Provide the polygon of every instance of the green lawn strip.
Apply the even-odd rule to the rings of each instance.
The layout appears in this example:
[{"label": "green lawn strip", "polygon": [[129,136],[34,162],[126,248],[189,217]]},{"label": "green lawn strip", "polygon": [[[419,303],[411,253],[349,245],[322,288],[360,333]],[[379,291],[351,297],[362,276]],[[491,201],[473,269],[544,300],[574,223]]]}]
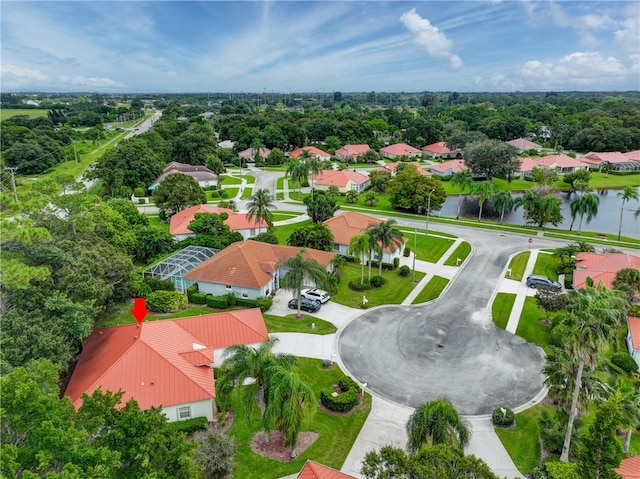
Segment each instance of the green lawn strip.
[{"label": "green lawn strip", "polygon": [[238,185],[242,184],[242,179],[237,176],[232,176],[226,175],[222,174],[224,175],[220,175],[219,180],[220,185],[226,186],[227,185]]},{"label": "green lawn strip", "polygon": [[447,259],[443,264],[450,266],[454,266],[458,265],[458,257],[460,260],[459,264],[462,264],[467,257],[471,252],[471,245],[467,242],[462,242]]},{"label": "green lawn strip", "polygon": [[267,171],[275,171],[286,172],[288,168],[288,166],[284,165],[280,166],[271,166],[263,167],[260,169]]},{"label": "green lawn strip", "polygon": [[514,256],[511,260],[508,267],[511,271],[511,275],[505,275],[505,277],[513,280],[520,281],[522,280],[526,266],[530,256],[530,251],[524,251]]},{"label": "green lawn strip", "polygon": [[296,318],[296,313],[290,314],[284,317],[267,314],[263,314],[267,328],[270,333],[285,332],[293,332],[315,334],[321,335],[332,334],[336,332],[337,328],[331,323],[307,314],[303,312],[303,316],[300,320]]},{"label": "green lawn strip", "polygon": [[[114,326],[124,324],[132,324],[137,321],[129,311],[134,306],[130,303],[121,304],[115,309],[110,310],[102,314],[96,323],[96,327],[101,327]],[[236,310],[241,308],[233,308],[221,310],[210,308],[206,306],[192,306],[180,312],[171,314],[157,313],[149,313],[144,320],[145,322],[162,320],[216,313],[217,312]]]},{"label": "green lawn strip", "polygon": [[[374,288],[364,291],[354,291],[349,288],[349,282],[354,279],[359,282],[361,275],[361,265],[353,263],[347,263],[342,269],[342,277],[338,287],[338,293],[332,296],[332,301],[354,308],[361,308],[363,296],[366,296],[368,301],[367,306],[370,307],[386,304],[400,304],[413,289],[415,285],[412,281],[411,274],[405,278],[398,275],[398,270],[384,271],[382,275],[387,281],[385,285],[379,288]],[[418,281],[426,274],[422,272],[416,271],[416,280]],[[374,267],[372,270],[372,276],[378,275],[378,269]],[[368,278],[368,268],[365,266],[364,278]]]},{"label": "green lawn strip", "polygon": [[284,176],[282,177],[277,178],[276,183],[276,189],[279,190],[283,190],[284,188],[284,182],[286,178]]},{"label": "green lawn strip", "polygon": [[169,231],[170,224],[166,222],[164,222],[156,215],[146,215],[149,223],[149,226],[160,229],[164,231]]},{"label": "green lawn strip", "polygon": [[273,210],[272,213],[272,217],[273,221],[278,221],[287,220],[296,217],[300,216],[304,213],[300,212],[291,212],[285,211]]},{"label": "green lawn strip", "polygon": [[[391,205],[389,201],[389,194],[377,193],[378,201],[374,207],[369,207],[364,204],[364,194],[361,193],[358,197],[356,203],[348,203],[345,196],[341,195],[336,198],[336,203],[342,208],[346,209],[350,207],[355,208],[371,209],[373,214],[377,210],[382,213],[386,213],[391,212],[395,214],[396,210]],[[426,220],[426,215],[421,217]],[[411,215],[415,217],[419,215]]]},{"label": "green lawn strip", "polygon": [[436,263],[449,248],[453,244],[454,239],[443,238],[439,236],[433,235],[426,236],[422,230],[422,234],[416,234],[414,239],[414,230],[399,228],[405,237],[409,240],[405,245],[412,251],[417,248],[417,259],[433,263]]},{"label": "green lawn strip", "polygon": [[247,198],[253,194],[253,189],[248,187],[245,187],[241,195],[240,199],[244,199]]},{"label": "green lawn strip", "polygon": [[414,300],[411,304],[417,304],[427,302],[439,297],[449,281],[448,279],[436,275],[432,278],[431,278],[427,284]]},{"label": "green lawn strip", "polygon": [[549,348],[549,337],[550,325],[544,323],[541,320],[546,318],[546,312],[537,306],[535,298],[527,296],[525,300],[523,308],[515,334],[530,342],[545,348]]},{"label": "green lawn strip", "polygon": [[275,199],[278,200],[284,200],[284,193],[281,192],[277,192],[275,195]]},{"label": "green lawn strip", "polygon": [[516,414],[516,427],[512,428],[495,428],[496,433],[519,471],[523,474],[529,474],[538,464],[540,459],[539,424],[539,420],[544,410],[547,409],[551,410],[552,406],[542,404],[538,404],[520,413]]},{"label": "green lawn strip", "polygon": [[558,275],[556,272],[557,267],[561,264],[561,260],[557,257],[543,252],[540,252],[537,257],[536,263],[534,267],[533,274],[542,275],[554,280],[558,280]]},{"label": "green lawn strip", "polygon": [[247,175],[243,175],[241,178],[245,180],[247,185],[251,185],[255,184],[256,178],[255,176]]},{"label": "green lawn strip", "polygon": [[[223,200],[233,199],[238,195],[239,189],[238,187],[232,187],[230,188],[224,188],[222,191],[226,192],[226,198],[220,197],[220,200],[225,201]],[[214,200],[218,201],[218,197]]]},{"label": "green lawn strip", "polygon": [[274,227],[274,233],[278,240],[279,244],[285,245],[287,239],[294,230],[301,227],[311,225],[311,219],[300,222],[279,226]]},{"label": "green lawn strip", "polygon": [[[326,413],[318,409],[313,419],[301,428],[301,432],[315,432],[319,434],[316,441],[293,461],[285,463],[263,457],[253,452],[250,447],[251,438],[261,430],[258,406],[254,407],[250,423],[246,419],[239,398],[235,396],[232,402],[234,410],[234,421],[229,433],[236,441],[236,451],[234,472],[232,477],[236,479],[263,479],[268,472],[268,477],[280,477],[298,473],[309,459],[338,470],[341,468],[359,433],[371,409],[371,396],[366,393],[363,404],[349,415],[339,416]],[[329,388],[345,375],[336,364],[330,369],[321,368],[322,361],[318,359],[298,358],[299,363],[297,371],[302,381],[311,387],[319,399],[321,390]]]},{"label": "green lawn strip", "polygon": [[617,240],[617,234],[605,234],[593,232],[588,232],[582,231],[580,235],[575,232],[570,232],[567,230],[547,230],[543,233],[545,237],[561,239],[567,240],[567,243],[573,243],[579,240],[586,241],[593,244],[605,245],[609,247],[617,247],[640,248],[640,240],[630,237],[622,236],[620,241]]},{"label": "green lawn strip", "polygon": [[509,293],[497,293],[492,306],[492,318],[497,327],[501,329],[506,329],[506,326],[517,295]]},{"label": "green lawn strip", "polygon": [[28,116],[30,119],[47,116],[49,109],[18,109],[4,108],[0,108],[0,121],[9,119],[14,116]]}]

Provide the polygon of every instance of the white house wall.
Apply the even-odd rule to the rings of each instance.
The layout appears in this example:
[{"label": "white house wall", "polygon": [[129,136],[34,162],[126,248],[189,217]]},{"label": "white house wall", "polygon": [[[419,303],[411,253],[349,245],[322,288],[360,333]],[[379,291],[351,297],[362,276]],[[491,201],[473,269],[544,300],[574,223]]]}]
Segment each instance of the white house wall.
[{"label": "white house wall", "polygon": [[169,422],[174,422],[178,421],[178,408],[189,406],[190,408],[190,418],[201,417],[207,417],[208,421],[213,421],[213,398],[199,401],[162,407],[163,412],[167,417]]},{"label": "white house wall", "polygon": [[632,343],[632,341],[630,333],[628,333],[626,341],[627,343],[627,348],[630,354],[636,362],[638,366],[638,371],[640,371],[640,350],[634,349]]}]

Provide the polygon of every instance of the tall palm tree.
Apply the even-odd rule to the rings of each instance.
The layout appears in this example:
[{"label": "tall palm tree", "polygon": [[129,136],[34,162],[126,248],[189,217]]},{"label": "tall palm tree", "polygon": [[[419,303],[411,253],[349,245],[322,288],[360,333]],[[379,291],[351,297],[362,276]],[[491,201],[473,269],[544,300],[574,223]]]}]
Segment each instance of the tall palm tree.
[{"label": "tall palm tree", "polygon": [[352,255],[361,259],[361,284],[364,279],[364,266],[367,260],[371,262],[370,235],[366,233],[362,233],[364,234],[354,236],[351,238],[348,249],[348,254]]},{"label": "tall palm tree", "polygon": [[[322,170],[322,164],[320,160],[316,156],[311,154],[308,150],[303,150],[303,151],[300,157],[300,160],[305,163],[308,175],[316,175]],[[313,176],[311,178],[311,196],[313,196],[314,188],[314,180]]]},{"label": "tall palm tree", "polygon": [[375,225],[370,226],[367,230],[371,240],[373,240],[379,252],[379,275],[382,276],[382,271],[383,253],[385,248],[400,247],[403,243],[403,237],[401,232],[392,227],[397,223],[392,219]]},{"label": "tall palm tree", "polygon": [[420,406],[410,417],[407,423],[406,428],[409,438],[407,447],[410,452],[415,453],[425,444],[431,446],[439,444],[447,444],[463,448],[468,444],[471,434],[468,425],[448,399],[440,398]]},{"label": "tall palm tree", "polygon": [[280,369],[273,374],[268,406],[265,414],[268,422],[275,425],[284,435],[284,445],[291,448],[290,458],[295,458],[297,454],[296,449],[297,437],[304,422],[312,418],[316,410],[316,398],[312,389],[300,380],[298,374],[290,370]]},{"label": "tall palm tree", "polygon": [[599,198],[596,194],[590,193],[584,193],[579,200],[581,204],[580,213],[580,220],[578,233],[580,233],[582,225],[583,218],[586,214],[586,224],[589,224],[591,220],[597,216],[599,203]]},{"label": "tall palm tree", "polygon": [[457,172],[451,177],[451,184],[459,186],[460,190],[456,219],[459,219],[460,215],[461,205],[463,193],[466,189],[471,187],[473,183],[473,178],[472,174],[469,169],[465,169]]},{"label": "tall palm tree", "polygon": [[596,370],[598,353],[608,344],[612,336],[626,314],[626,302],[617,291],[604,288],[587,287],[574,292],[569,300],[565,317],[562,323],[567,326],[568,334],[565,345],[570,354],[578,361],[578,367],[575,377],[569,419],[560,461],[567,462],[573,427],[577,412],[577,407],[582,381],[582,377],[585,366],[592,370]]},{"label": "tall palm tree", "polygon": [[[244,411],[248,420],[256,400],[260,409],[265,443],[269,443],[269,434],[270,428],[268,419],[265,415],[270,398],[270,389],[274,373],[279,369],[290,370],[296,365],[297,361],[295,357],[284,354],[275,354],[272,350],[278,342],[278,338],[271,338],[259,345],[257,348],[245,345],[230,346],[225,352],[224,366],[229,368],[226,374],[217,382],[219,391],[223,394],[228,393],[235,389],[241,389]],[[253,377],[254,382],[244,386],[245,380]]]},{"label": "tall palm tree", "polygon": [[328,273],[317,261],[311,258],[305,258],[304,254],[307,250],[303,248],[295,255],[279,263],[277,268],[287,270],[286,275],[280,280],[280,284],[287,289],[291,289],[297,299],[298,309],[297,315],[300,316],[300,311],[301,291],[304,287],[306,281],[311,282],[321,288],[327,288],[329,284]]},{"label": "tall palm tree", "polygon": [[536,193],[534,189],[530,189],[525,191],[525,193],[514,202],[514,208],[517,209],[522,206],[523,210],[523,216],[524,220],[522,224],[527,225],[527,212],[538,207],[539,203],[539,197]]},{"label": "tall palm tree", "polygon": [[298,185],[298,193],[300,196],[301,190],[301,186],[304,181],[308,178],[309,174],[306,163],[302,161],[294,160],[289,163],[285,176],[290,176],[292,182]]},{"label": "tall palm tree", "polygon": [[247,205],[248,209],[247,218],[250,222],[253,218],[258,223],[259,229],[259,234],[262,230],[260,225],[263,220],[267,223],[269,229],[274,225],[272,220],[273,216],[271,209],[278,209],[273,202],[274,199],[271,193],[268,189],[257,189],[248,199],[249,201]]},{"label": "tall palm tree", "polygon": [[493,196],[494,188],[494,184],[490,181],[484,181],[482,182],[474,183],[471,188],[471,195],[478,199],[479,209],[478,221],[480,221],[482,216],[483,206],[485,201]]},{"label": "tall palm tree", "polygon": [[499,191],[493,196],[493,200],[494,208],[501,211],[500,223],[502,225],[505,213],[510,213],[514,206],[515,201],[510,191]]},{"label": "tall palm tree", "polygon": [[622,420],[621,427],[626,428],[625,439],[623,445],[623,450],[625,454],[629,455],[630,444],[633,431],[640,425],[640,386],[637,386],[630,382],[621,380],[619,376],[615,376],[610,381],[606,388],[607,395],[610,396],[617,392],[620,394],[621,400],[620,407],[621,405]]},{"label": "tall palm tree", "polygon": [[632,199],[637,201],[639,200],[639,196],[638,192],[636,188],[632,186],[627,186],[622,191],[617,194],[618,197],[622,199],[622,203],[620,212],[619,227],[618,240],[620,240],[622,227],[623,214],[625,202],[632,200]]}]

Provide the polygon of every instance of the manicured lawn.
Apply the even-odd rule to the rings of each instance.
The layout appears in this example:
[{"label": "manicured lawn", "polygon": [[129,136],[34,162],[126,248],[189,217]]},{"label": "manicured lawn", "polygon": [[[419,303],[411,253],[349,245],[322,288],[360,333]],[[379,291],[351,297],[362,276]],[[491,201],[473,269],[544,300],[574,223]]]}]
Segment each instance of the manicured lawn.
[{"label": "manicured lawn", "polygon": [[[331,323],[315,317],[308,315],[303,312],[303,317],[300,319],[295,319],[296,313],[291,314],[284,317],[267,314],[263,314],[267,328],[270,333],[279,332],[296,332],[323,335],[336,333],[337,328]],[[315,323],[315,329],[311,326]]]},{"label": "manicured lawn", "polygon": [[256,179],[254,176],[248,175],[242,175],[242,177],[241,178],[245,180],[247,185],[251,185],[255,184]]},{"label": "manicured lawn", "polygon": [[635,456],[640,455],[640,433],[634,433],[632,435],[630,447],[630,454],[631,456]]},{"label": "manicured lawn", "polygon": [[[550,326],[539,320],[546,318],[546,312],[537,306],[536,301],[534,297],[526,297],[520,319],[516,331],[516,335],[520,336],[526,340],[545,348],[549,348],[549,336]],[[554,319],[552,314],[551,319]]]},{"label": "manicured lawn", "polygon": [[619,243],[617,239],[617,234],[606,234],[602,237],[603,233],[591,232],[583,230],[579,236],[576,231],[556,229],[551,230],[547,230],[543,233],[545,237],[558,238],[566,238],[568,243],[574,242],[580,240],[586,241],[590,243],[605,245],[611,247],[615,247],[619,246],[626,247],[632,247],[636,248],[640,247],[640,240],[635,238],[622,235]]},{"label": "manicured lawn", "polygon": [[241,195],[240,199],[244,199],[247,198],[253,194],[253,189],[249,187],[245,187]]},{"label": "manicured lawn", "polygon": [[273,221],[278,221],[287,220],[296,217],[300,216],[304,213],[298,212],[292,212],[286,211],[274,210],[272,211]]},{"label": "manicured lawn", "polygon": [[443,238],[433,235],[426,236],[423,231],[418,231],[414,239],[414,231],[407,229],[401,229],[405,237],[409,240],[405,245],[412,251],[417,248],[417,259],[427,261],[435,264],[449,248],[453,244],[454,239]]},{"label": "manicured lawn", "polygon": [[524,251],[514,256],[511,260],[508,267],[511,271],[511,275],[505,274],[505,277],[513,280],[520,281],[522,280],[526,266],[530,256],[530,251]]},{"label": "manicured lawn", "polygon": [[538,464],[540,459],[539,426],[539,420],[544,410],[547,409],[552,410],[551,406],[542,404],[538,404],[520,413],[516,414],[516,428],[494,428],[497,434],[519,471],[523,474],[529,474]]},{"label": "manicured lawn", "polygon": [[540,251],[537,257],[536,263],[534,267],[533,274],[541,275],[546,276],[553,280],[558,280],[558,275],[556,272],[557,267],[561,264],[561,260],[557,257],[551,254]]},{"label": "manicured lawn", "polygon": [[0,121],[6,120],[14,116],[27,116],[31,119],[34,118],[47,116],[48,109],[12,109],[0,108]]},{"label": "manicured lawn", "polygon": [[277,178],[276,183],[276,189],[279,190],[283,190],[284,188],[284,182],[286,178],[284,176],[282,177]]},{"label": "manicured lawn", "polygon": [[242,184],[242,180],[240,177],[234,176],[225,175],[221,175],[219,181],[220,184],[224,186],[229,185],[238,185]]},{"label": "manicured lawn", "polygon": [[414,300],[412,304],[417,304],[427,302],[438,297],[442,292],[450,280],[436,275],[430,280],[422,291],[418,295]]},{"label": "manicured lawn", "polygon": [[[232,402],[235,413],[235,419],[229,434],[236,439],[235,469],[232,477],[236,479],[263,479],[267,473],[268,477],[279,477],[298,473],[307,460],[311,459],[320,463],[338,470],[341,468],[371,409],[371,395],[365,394],[364,402],[358,409],[346,416],[331,415],[318,409],[312,421],[302,427],[302,431],[318,432],[319,437],[308,449],[291,462],[284,463],[263,457],[253,452],[250,447],[250,439],[261,430],[260,425],[259,408],[255,407],[249,423],[246,419],[237,396]],[[330,369],[321,368],[322,361],[318,359],[298,358],[299,364],[297,371],[303,381],[313,389],[318,398],[322,389],[328,389],[345,375],[336,364]]]},{"label": "manicured lawn", "polygon": [[282,192],[277,192],[275,195],[275,199],[278,200],[284,200],[284,193]]},{"label": "manicured lawn", "polygon": [[[377,195],[378,201],[374,207],[369,207],[364,204],[364,194],[359,195],[356,203],[348,203],[345,196],[339,196],[336,198],[336,202],[341,208],[342,206],[349,207],[370,208],[373,210],[380,210],[384,212],[395,212],[395,210],[390,203],[388,194],[381,193]],[[426,215],[424,218],[426,219]]]},{"label": "manicured lawn", "polygon": [[636,186],[640,185],[640,173],[632,175],[627,175],[623,176],[613,175],[597,172],[592,172],[589,181],[589,188],[595,189],[618,188],[623,188],[627,186]]},{"label": "manicured lawn", "polygon": [[287,239],[294,230],[301,227],[306,226],[311,224],[311,219],[304,221],[286,225],[274,227],[274,233],[278,240],[279,244],[285,245]]},{"label": "manicured lawn", "polygon": [[[361,265],[353,263],[347,263],[342,269],[342,277],[338,287],[338,293],[332,296],[332,301],[354,308],[361,308],[363,296],[366,296],[368,301],[367,306],[370,307],[386,304],[400,304],[409,293],[415,286],[410,275],[407,277],[399,277],[398,270],[384,271],[382,275],[388,282],[380,288],[375,288],[365,291],[354,291],[349,288],[349,282],[354,279],[359,282],[361,275]],[[424,273],[416,271],[416,281],[419,281],[424,275]],[[378,268],[372,268],[372,277],[378,274]],[[368,278],[368,269],[365,265],[365,278]]]},{"label": "manicured lawn", "polygon": [[457,259],[460,259],[459,265],[463,264],[468,255],[471,253],[471,245],[466,242],[462,242],[454,251],[443,264],[450,266],[454,266],[458,265]]},{"label": "manicured lawn", "polygon": [[497,327],[501,329],[505,329],[516,298],[516,294],[506,293],[497,293],[492,306],[492,318]]},{"label": "manicured lawn", "polygon": [[149,226],[151,226],[168,232],[170,227],[169,223],[161,221],[159,217],[156,215],[147,215],[148,223],[149,221]]},{"label": "manicured lawn", "polygon": [[[220,197],[220,200],[224,200],[233,199],[238,195],[239,190],[240,189],[236,187],[233,187],[229,188],[224,188],[222,191],[226,192],[226,197],[224,198]],[[217,197],[214,201],[218,201]]]}]

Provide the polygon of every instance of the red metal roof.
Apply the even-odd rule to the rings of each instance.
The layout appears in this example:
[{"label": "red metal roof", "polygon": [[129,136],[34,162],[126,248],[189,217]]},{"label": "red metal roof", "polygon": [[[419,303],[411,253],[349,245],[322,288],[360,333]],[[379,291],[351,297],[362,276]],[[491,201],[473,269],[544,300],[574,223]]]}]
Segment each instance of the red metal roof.
[{"label": "red metal roof", "polygon": [[521,150],[534,149],[540,149],[543,147],[536,143],[530,141],[524,138],[518,138],[506,142],[507,144],[515,147]]},{"label": "red metal roof", "polygon": [[588,277],[592,277],[595,287],[601,282],[608,288],[611,289],[617,272],[625,268],[631,268],[640,269],[640,257],[622,253],[598,253],[580,252],[576,254],[576,265],[573,277],[573,284],[574,288],[584,288]]},{"label": "red metal roof", "polygon": [[213,349],[240,344],[250,344],[268,340],[268,333],[259,308],[143,323],[97,329],[88,337],[65,394],[70,397],[76,408],[80,406],[82,393],[90,394],[98,388],[114,392],[124,390],[123,403],[134,397],[142,409],[187,403],[215,397],[214,377],[210,365],[213,361]]},{"label": "red metal roof", "polygon": [[368,144],[358,144],[352,145],[348,144],[335,151],[336,155],[346,157],[356,157],[362,155],[371,149]]},{"label": "red metal roof", "polygon": [[559,155],[552,155],[541,157],[535,160],[534,159],[536,166],[552,167],[555,166],[563,168],[583,168],[585,167],[584,163],[579,160],[563,154]]},{"label": "red metal roof", "polygon": [[310,460],[307,461],[296,479],[355,479],[354,477]]},{"label": "red metal roof", "polygon": [[450,160],[430,166],[430,171],[437,171],[441,173],[445,173],[450,170],[455,173],[468,169],[464,160],[460,159],[454,159]]},{"label": "red metal roof", "polygon": [[404,156],[402,155],[411,156],[420,155],[422,152],[418,149],[404,143],[399,143],[397,144],[390,145],[380,149],[380,153],[385,153],[396,156]]},{"label": "red metal roof", "polygon": [[228,217],[223,223],[229,227],[231,231],[236,231],[254,228],[268,228],[267,222],[263,220],[259,223],[254,219],[249,220],[246,213],[235,213],[232,209],[220,208],[214,205],[202,204],[187,208],[173,215],[170,220],[170,235],[192,234],[192,231],[188,229],[189,224],[193,221],[196,213],[212,213],[216,214],[227,213]]},{"label": "red metal roof", "polygon": [[412,162],[394,162],[385,164],[379,171],[388,171],[392,173],[396,171],[398,165],[402,164],[411,165],[415,166],[418,173],[424,176],[431,176],[430,172],[424,169],[420,163],[416,161]]},{"label": "red metal roof", "polygon": [[634,456],[622,460],[620,467],[614,469],[615,472],[622,476],[623,479],[640,479],[640,456]]},{"label": "red metal roof", "polygon": [[640,318],[630,316],[627,318],[629,331],[631,338],[632,346],[634,350],[640,351]]}]

